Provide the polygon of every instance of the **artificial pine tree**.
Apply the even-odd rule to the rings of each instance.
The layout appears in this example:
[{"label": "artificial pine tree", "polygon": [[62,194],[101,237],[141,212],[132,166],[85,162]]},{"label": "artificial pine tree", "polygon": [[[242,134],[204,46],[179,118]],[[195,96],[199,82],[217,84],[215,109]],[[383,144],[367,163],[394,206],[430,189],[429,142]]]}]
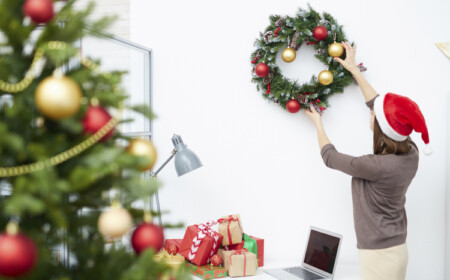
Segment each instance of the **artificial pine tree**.
[{"label": "artificial pine tree", "polygon": [[[60,2],[60,11],[53,11],[54,2],[50,0],[0,0],[0,186],[11,185],[11,192],[1,192],[0,204],[0,278],[10,275],[20,279],[128,279],[157,279],[171,268],[153,260],[154,250],[146,250],[138,256],[131,249],[102,235],[97,226],[99,216],[115,201],[132,215],[132,225],[141,223],[145,210],[132,208],[132,202],[151,196],[158,187],[156,181],[143,179],[143,170],[155,161],[155,157],[143,157],[129,152],[122,143],[130,140],[119,132],[116,125],[124,121],[113,119],[109,114],[123,109],[133,109],[151,118],[151,111],[144,106],[125,108],[126,93],[120,88],[122,71],[103,73],[99,71],[92,59],[82,58],[74,44],[86,35],[98,36],[114,19],[106,18],[95,21],[88,20],[94,5],[82,10],[73,9],[75,0]],[[68,251],[69,258],[62,258],[54,253],[63,248]],[[77,66],[65,67],[75,60],[80,62]],[[183,279],[186,275],[181,275],[176,279]],[[119,228],[127,225],[117,224]],[[5,232],[8,223],[9,229]]]}]

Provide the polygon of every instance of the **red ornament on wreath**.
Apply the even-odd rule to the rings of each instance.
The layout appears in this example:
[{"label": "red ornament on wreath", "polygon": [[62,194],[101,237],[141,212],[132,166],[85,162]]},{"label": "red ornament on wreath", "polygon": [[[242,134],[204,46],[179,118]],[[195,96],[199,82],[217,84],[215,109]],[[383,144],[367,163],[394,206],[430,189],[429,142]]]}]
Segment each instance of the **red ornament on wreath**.
[{"label": "red ornament on wreath", "polygon": [[268,65],[263,62],[259,63],[258,63],[255,68],[255,74],[260,77],[264,77],[268,75],[269,71],[269,69]]},{"label": "red ornament on wreath", "polygon": [[286,107],[287,111],[289,111],[291,113],[296,113],[300,110],[301,106],[299,102],[297,100],[293,99],[287,102]]},{"label": "red ornament on wreath", "polygon": [[46,23],[50,21],[54,16],[53,1],[49,0],[28,0],[24,3],[22,11],[23,10],[23,15],[30,17],[33,22],[37,24]]},{"label": "red ornament on wreath", "polygon": [[[84,132],[90,134],[94,134],[107,124],[112,118],[110,114],[103,108],[99,106],[89,106],[82,121]],[[112,135],[114,133],[114,129],[112,129],[99,141],[105,141],[109,139]]]},{"label": "red ornament on wreath", "polygon": [[7,277],[18,277],[30,271],[34,266],[36,262],[38,253],[37,252],[36,245],[28,237],[23,234],[18,233],[17,225],[13,224],[9,224],[7,227],[7,231],[0,236],[0,275]]},{"label": "red ornament on wreath", "polygon": [[320,41],[324,39],[328,36],[328,30],[323,26],[319,25],[314,29],[313,34],[314,38],[318,41]]},{"label": "red ornament on wreath", "polygon": [[211,265],[214,266],[220,266],[222,264],[223,260],[221,256],[217,254],[216,254],[211,257]]},{"label": "red ornament on wreath", "polygon": [[162,248],[164,240],[164,235],[162,227],[156,225],[152,223],[144,222],[138,226],[135,230],[132,235],[131,241],[133,249],[138,255],[146,249],[154,249],[156,253]]}]

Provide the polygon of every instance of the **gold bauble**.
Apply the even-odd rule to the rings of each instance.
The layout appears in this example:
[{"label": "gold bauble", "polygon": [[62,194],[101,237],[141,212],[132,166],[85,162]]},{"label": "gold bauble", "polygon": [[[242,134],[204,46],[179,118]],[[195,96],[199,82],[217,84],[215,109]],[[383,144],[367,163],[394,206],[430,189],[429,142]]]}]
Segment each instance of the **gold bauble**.
[{"label": "gold bauble", "polygon": [[343,54],[344,50],[343,46],[339,43],[335,42],[329,46],[328,51],[329,55],[333,57],[339,57]]},{"label": "gold bauble", "polygon": [[148,164],[142,167],[143,171],[152,169],[157,159],[157,152],[153,144],[150,140],[142,139],[134,139],[130,141],[129,145],[126,150],[131,154],[137,156],[143,156],[147,158],[148,160]]},{"label": "gold bauble", "polygon": [[319,82],[323,85],[328,85],[332,83],[333,81],[333,75],[331,71],[327,70],[324,70],[320,72],[318,78]]},{"label": "gold bauble", "polygon": [[132,227],[133,223],[132,218],[128,211],[119,205],[113,205],[113,206],[101,214],[99,217],[97,226],[99,231],[104,237],[111,238],[117,238],[122,236],[129,231]]},{"label": "gold bauble", "polygon": [[289,63],[295,60],[296,56],[296,54],[295,50],[289,47],[288,47],[284,49],[281,55],[282,58],[285,62]]},{"label": "gold bauble", "polygon": [[41,113],[50,119],[58,120],[70,117],[78,112],[81,104],[82,92],[77,83],[72,79],[66,76],[56,77],[58,76],[50,76],[41,81],[37,87],[35,93],[35,99],[36,105]]}]

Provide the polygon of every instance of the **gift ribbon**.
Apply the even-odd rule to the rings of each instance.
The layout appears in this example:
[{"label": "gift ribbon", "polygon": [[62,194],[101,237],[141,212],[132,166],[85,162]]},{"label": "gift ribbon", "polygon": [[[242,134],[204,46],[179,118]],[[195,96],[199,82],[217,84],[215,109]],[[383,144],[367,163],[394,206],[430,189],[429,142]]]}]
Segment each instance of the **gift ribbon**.
[{"label": "gift ribbon", "polygon": [[[248,251],[253,253],[258,256],[258,248],[256,239],[255,239],[244,233],[243,236],[243,240],[241,244],[243,244],[242,246],[248,250]],[[234,249],[236,245],[234,246],[228,245],[223,247],[226,250],[236,250]]]},{"label": "gift ribbon", "polygon": [[207,261],[209,263],[212,256],[216,250],[218,246],[218,241],[219,237],[216,232],[211,229],[211,226],[215,224],[214,220],[211,222],[206,222],[208,223],[198,225],[199,230],[196,237],[193,239],[190,251],[188,257],[189,261],[193,261],[202,242],[206,237],[208,235],[210,235],[214,241],[212,250],[211,251],[210,255]]},{"label": "gift ribbon", "polygon": [[224,218],[217,220],[218,223],[222,223],[228,221],[227,229],[229,244],[233,244],[232,239],[231,233],[230,231],[230,227],[231,221],[237,221],[240,228],[241,228],[240,222],[238,218],[236,218],[231,215],[230,214],[228,218]]},{"label": "gift ribbon", "polygon": [[244,248],[245,249],[238,250],[234,252],[234,253],[229,256],[229,263],[231,267],[232,263],[232,256],[235,255],[244,255],[244,269],[243,276],[246,276],[246,254],[248,251],[248,250]]}]

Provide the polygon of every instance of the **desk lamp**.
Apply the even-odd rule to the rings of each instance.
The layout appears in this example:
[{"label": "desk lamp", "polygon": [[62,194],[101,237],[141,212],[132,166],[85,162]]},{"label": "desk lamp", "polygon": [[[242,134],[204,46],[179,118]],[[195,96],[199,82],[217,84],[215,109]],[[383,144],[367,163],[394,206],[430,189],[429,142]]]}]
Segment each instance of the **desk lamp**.
[{"label": "desk lamp", "polygon": [[[174,147],[170,156],[155,172],[151,171],[150,176],[155,179],[159,172],[167,165],[170,160],[175,157],[175,168],[178,176],[181,176],[190,172],[202,166],[201,162],[194,152],[187,148],[182,139],[179,135],[173,134],[172,140]],[[159,200],[158,191],[156,191],[155,194],[156,203],[158,215],[159,224],[162,226],[160,207]]]}]

